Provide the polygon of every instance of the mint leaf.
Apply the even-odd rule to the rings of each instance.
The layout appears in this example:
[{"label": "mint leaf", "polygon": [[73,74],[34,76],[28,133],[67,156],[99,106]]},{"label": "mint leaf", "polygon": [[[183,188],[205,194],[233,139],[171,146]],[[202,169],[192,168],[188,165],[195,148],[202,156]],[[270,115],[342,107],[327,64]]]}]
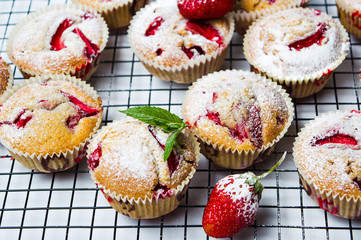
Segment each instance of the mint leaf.
[{"label": "mint leaf", "polygon": [[173,114],[166,110],[158,107],[144,106],[130,108],[123,111],[118,111],[120,112],[137,119],[151,125],[161,127],[165,133],[170,133],[172,132],[171,136],[167,139],[165,147],[164,155],[164,159],[166,162],[173,149],[177,135],[187,126],[177,115]]}]

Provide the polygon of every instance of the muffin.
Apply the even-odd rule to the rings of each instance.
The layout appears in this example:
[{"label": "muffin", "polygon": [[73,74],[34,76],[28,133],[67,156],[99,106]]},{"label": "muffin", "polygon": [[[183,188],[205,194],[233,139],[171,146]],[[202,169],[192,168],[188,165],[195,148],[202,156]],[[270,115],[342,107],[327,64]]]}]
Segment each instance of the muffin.
[{"label": "muffin", "polygon": [[306,7],[308,4],[308,0],[237,0],[233,10],[233,14],[235,19],[235,30],[240,34],[244,34],[250,25],[257,19],[270,14],[290,8],[299,7]]},{"label": "muffin", "polygon": [[176,208],[184,198],[191,179],[196,170],[199,157],[199,144],[187,128],[177,136],[173,151],[166,162],[163,157],[165,144],[171,133],[164,133],[159,127],[155,127],[130,117],[125,117],[112,123],[101,129],[91,141],[88,151],[88,162],[91,176],[110,204],[117,211],[125,215],[138,219],[155,218],[168,213]]},{"label": "muffin", "polygon": [[210,74],[200,79],[189,88],[185,95],[182,107],[182,112],[184,120],[199,139],[201,146],[201,153],[207,158],[211,160],[217,165],[226,168],[237,169],[246,168],[256,161],[262,160],[268,156],[286,132],[293,119],[293,106],[291,100],[283,89],[275,83],[257,74],[238,70],[228,70]]},{"label": "muffin", "polygon": [[341,22],[346,29],[352,34],[359,38],[361,38],[361,1],[359,0],[336,0],[336,3],[338,11],[338,16]]},{"label": "muffin", "polygon": [[100,55],[104,48],[108,40],[108,29],[104,20],[98,13],[88,10],[84,10],[78,6],[66,4],[68,5],[59,5],[49,6],[30,14],[17,24],[10,34],[7,45],[7,52],[10,59],[19,69],[26,78],[37,75],[46,74],[62,74],[71,75],[84,80],[88,80],[98,67]]},{"label": "muffin", "polygon": [[249,29],[244,39],[244,53],[254,72],[260,73],[284,86],[292,98],[302,98],[313,94],[321,90],[325,85],[332,75],[333,71],[342,63],[349,51],[349,39],[347,33],[339,21],[318,10],[298,8],[293,8],[269,15],[255,22]]},{"label": "muffin", "polygon": [[149,1],[145,0],[112,0],[108,1],[100,0],[71,0],[75,3],[83,5],[85,7],[91,8],[99,12],[105,20],[109,28],[118,28],[123,27],[129,25],[130,21],[137,11],[139,11]]},{"label": "muffin", "polygon": [[4,93],[7,89],[11,88],[11,87],[13,83],[13,73],[11,68],[7,63],[3,61],[1,57],[0,58],[0,95]]},{"label": "muffin", "polygon": [[135,54],[151,74],[163,80],[169,81],[171,80],[180,83],[188,83],[193,82],[201,76],[219,69],[223,62],[228,52],[228,47],[234,31],[234,20],[230,14],[220,18],[209,20],[193,20],[185,19],[179,12],[176,0],[171,0],[167,1],[157,1],[147,6],[138,12],[131,22],[128,32],[129,41],[132,49]]},{"label": "muffin", "polygon": [[361,119],[361,115],[359,111],[340,111],[330,112],[317,117],[306,125],[300,132],[294,143],[293,153],[294,161],[298,169],[299,175],[303,186],[308,195],[323,209],[330,213],[340,217],[353,219],[361,217],[361,167],[360,163],[361,155],[360,146],[361,134],[359,126]]},{"label": "muffin", "polygon": [[0,101],[2,105],[0,113],[0,141],[9,151],[13,158],[28,168],[43,172],[54,172],[66,170],[72,167],[86,156],[86,150],[88,141],[100,126],[102,115],[102,109],[101,100],[94,89],[80,80],[67,75],[44,75],[31,78],[24,82],[7,91],[1,96]]}]

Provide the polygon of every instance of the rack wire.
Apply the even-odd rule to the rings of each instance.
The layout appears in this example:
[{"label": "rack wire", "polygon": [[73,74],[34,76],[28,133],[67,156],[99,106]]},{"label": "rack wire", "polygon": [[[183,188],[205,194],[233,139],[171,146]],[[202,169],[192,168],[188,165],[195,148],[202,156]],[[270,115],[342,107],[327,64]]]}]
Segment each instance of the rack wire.
[{"label": "rack wire", "polygon": [[[112,209],[90,178],[85,160],[71,170],[64,172],[47,174],[29,170],[13,160],[5,148],[0,146],[0,239],[145,239],[209,239],[205,234],[201,225],[203,212],[209,193],[219,179],[229,174],[243,172],[245,170],[230,170],[219,168],[202,156],[198,169],[191,183],[186,199],[174,212],[154,220],[135,220],[117,213]],[[335,239],[352,240],[361,239],[361,221],[343,219],[332,215],[320,209],[307,195],[300,184],[297,171],[292,160],[292,145],[298,131],[305,123],[321,113],[338,109],[360,109],[360,89],[359,70],[361,66],[361,42],[350,35],[351,43],[350,52],[343,64],[334,72],[332,78],[321,92],[307,98],[295,100],[295,118],[288,132],[278,145],[275,152],[265,161],[254,165],[249,169],[258,175],[270,168],[283,153],[287,150],[287,157],[284,163],[273,173],[263,180],[265,188],[256,222],[232,238],[235,239],[319,239]],[[102,55],[99,68],[89,82],[97,90],[103,101],[104,107],[103,125],[121,116],[118,111],[132,106],[147,105],[159,106],[179,115],[183,96],[188,86],[160,80],[151,76],[134,55],[129,46],[125,28],[111,31],[109,41]],[[68,2],[66,0],[0,0],[0,55],[9,63],[6,53],[6,40],[14,25],[28,14],[42,7],[49,5]],[[249,70],[249,65],[243,55],[242,37],[235,33],[229,52],[222,69],[238,69]],[[334,0],[310,0],[309,7],[321,10],[337,18],[337,8]],[[16,84],[24,80],[19,71],[13,66]]]}]

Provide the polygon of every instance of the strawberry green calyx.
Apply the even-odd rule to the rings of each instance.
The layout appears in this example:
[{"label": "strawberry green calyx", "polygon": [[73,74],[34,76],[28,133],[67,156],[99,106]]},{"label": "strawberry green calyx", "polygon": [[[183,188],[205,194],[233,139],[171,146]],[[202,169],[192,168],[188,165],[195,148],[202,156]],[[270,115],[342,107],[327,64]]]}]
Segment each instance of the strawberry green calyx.
[{"label": "strawberry green calyx", "polygon": [[257,176],[253,173],[251,172],[247,172],[238,176],[241,178],[246,178],[247,180],[245,181],[248,185],[253,186],[254,186],[254,193],[258,194],[259,198],[260,199],[261,199],[263,188],[263,184],[262,186],[261,179],[262,179],[275,170],[284,160],[287,153],[285,151],[281,158],[271,169],[259,176]]}]

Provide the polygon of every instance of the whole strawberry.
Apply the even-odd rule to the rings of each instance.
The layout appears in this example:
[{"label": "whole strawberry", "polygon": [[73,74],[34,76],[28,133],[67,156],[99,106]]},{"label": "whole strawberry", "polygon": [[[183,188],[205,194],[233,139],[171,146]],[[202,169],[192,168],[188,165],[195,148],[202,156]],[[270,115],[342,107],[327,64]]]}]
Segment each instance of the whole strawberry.
[{"label": "whole strawberry", "polygon": [[177,0],[179,10],[182,16],[186,18],[193,19],[205,19],[218,18],[223,16],[229,12],[233,8],[234,0]]},{"label": "whole strawberry", "polygon": [[209,198],[204,211],[202,224],[205,232],[211,237],[218,238],[232,237],[241,230],[249,226],[255,221],[261,196],[263,190],[263,186],[260,181],[260,180],[266,176],[281,164],[285,157],[286,153],[285,153],[277,164],[268,171],[260,176],[257,176],[251,172],[243,173],[245,174],[230,175],[218,181]]}]

